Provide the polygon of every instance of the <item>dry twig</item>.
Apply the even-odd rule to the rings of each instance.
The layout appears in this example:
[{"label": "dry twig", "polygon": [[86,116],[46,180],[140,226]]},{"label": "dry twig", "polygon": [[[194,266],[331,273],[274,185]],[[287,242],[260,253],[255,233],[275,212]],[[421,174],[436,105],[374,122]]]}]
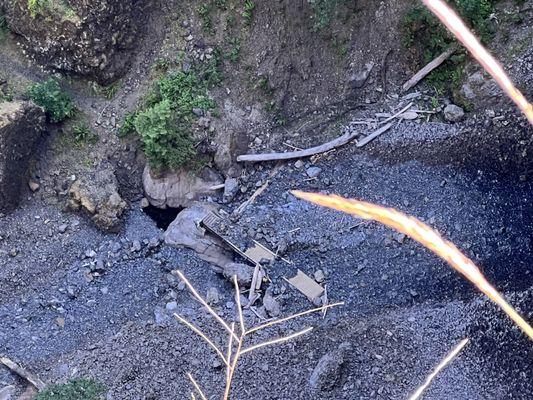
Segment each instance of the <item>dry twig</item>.
[{"label": "dry twig", "polygon": [[21,377],[25,379],[35,387],[39,391],[43,390],[47,386],[39,377],[32,373],[28,371],[8,358],[6,357],[0,357],[0,362],[12,371]]},{"label": "dry twig", "polygon": [[452,46],[445,51],[429,63],[423,68],[419,71],[402,86],[402,90],[403,92],[407,91],[416,85],[429,74],[435,69],[437,68],[453,54],[457,50],[457,46]]}]

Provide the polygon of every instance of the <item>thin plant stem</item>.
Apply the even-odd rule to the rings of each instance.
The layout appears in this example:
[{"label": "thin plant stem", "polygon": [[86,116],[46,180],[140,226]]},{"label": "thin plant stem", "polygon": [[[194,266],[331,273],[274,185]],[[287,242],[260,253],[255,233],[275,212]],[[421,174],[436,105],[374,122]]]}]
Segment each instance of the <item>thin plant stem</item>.
[{"label": "thin plant stem", "polygon": [[177,320],[178,318],[178,320],[189,328],[200,336],[209,346],[213,348],[223,361],[225,365],[229,365],[229,359],[226,359],[223,354],[221,350],[198,328],[177,314],[175,313],[174,315]]},{"label": "thin plant stem", "polygon": [[180,270],[176,270],[172,272],[177,274],[179,278],[183,281],[191,293],[213,316],[230,334],[234,335],[234,337],[237,341],[239,339],[237,335],[233,332],[227,323],[215,312],[199,294],[191,284],[185,277]]},{"label": "thin plant stem", "polygon": [[223,400],[229,400],[233,378],[237,365],[239,359],[241,354],[241,350],[243,345],[244,340],[244,336],[241,336],[238,342],[237,348],[231,364],[230,370],[226,381],[226,385]]},{"label": "thin plant stem", "polygon": [[[233,335],[229,335],[228,345],[227,352],[227,359],[228,361],[226,365],[226,379],[229,379],[230,373],[231,362],[233,343]],[[235,323],[234,324],[233,322],[231,327],[233,332],[235,329]]]},{"label": "thin plant stem", "polygon": [[283,343],[305,334],[313,330],[313,327],[309,327],[305,329],[288,336],[279,338],[265,342],[257,344],[245,349],[240,352],[240,355],[243,355],[249,352],[271,345]]},{"label": "thin plant stem", "polygon": [[[193,377],[191,373],[188,373],[187,375],[189,379],[200,396],[202,400],[207,400],[207,398],[203,392],[199,385]],[[194,397],[194,394],[193,395]]]},{"label": "thin plant stem", "polygon": [[241,335],[244,335],[246,331],[244,323],[244,320],[242,310],[240,295],[240,291],[237,279],[237,278],[234,274],[233,278],[234,282],[235,290],[236,303],[238,311],[238,315],[241,331]]},{"label": "thin plant stem", "polygon": [[470,339],[466,338],[461,341],[437,366],[432,372],[426,379],[423,385],[419,387],[411,397],[409,397],[409,400],[416,400],[420,398],[425,390],[430,386],[432,382],[439,373],[450,363],[454,360],[464,347],[468,344],[469,340]]},{"label": "thin plant stem", "polygon": [[423,0],[424,3],[441,21],[463,44],[483,67],[496,81],[500,87],[525,115],[528,119],[529,123],[533,125],[533,105],[529,103],[523,94],[517,89],[500,64],[483,46],[461,19],[443,0]]},{"label": "thin plant stem", "polygon": [[344,305],[344,302],[337,302],[317,308],[298,313],[287,317],[267,322],[259,326],[250,329],[246,331],[246,335],[249,335],[253,333],[273,326],[279,324],[289,321],[293,319],[301,317],[312,313],[319,312],[335,307],[339,306]]}]

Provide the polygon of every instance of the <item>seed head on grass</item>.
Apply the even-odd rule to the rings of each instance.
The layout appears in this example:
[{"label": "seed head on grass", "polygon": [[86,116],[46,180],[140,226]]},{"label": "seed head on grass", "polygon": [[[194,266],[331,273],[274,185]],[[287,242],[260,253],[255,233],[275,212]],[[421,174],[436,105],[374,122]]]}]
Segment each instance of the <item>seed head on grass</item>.
[{"label": "seed head on grass", "polygon": [[527,323],[492,285],[487,280],[476,265],[468,258],[460,252],[454,244],[445,240],[434,230],[414,217],[410,217],[394,209],[382,207],[374,204],[340,197],[335,195],[326,195],[310,193],[299,191],[292,191],[293,195],[309,202],[353,215],[360,218],[377,221],[398,231],[405,234],[420,243],[443,259],[451,266],[469,280],[483,293],[493,301],[533,340],[533,328]]}]

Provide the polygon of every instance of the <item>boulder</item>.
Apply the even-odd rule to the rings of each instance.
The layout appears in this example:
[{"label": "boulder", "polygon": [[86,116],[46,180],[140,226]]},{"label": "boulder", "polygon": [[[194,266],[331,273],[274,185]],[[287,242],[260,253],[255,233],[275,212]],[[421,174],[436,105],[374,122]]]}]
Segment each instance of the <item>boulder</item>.
[{"label": "boulder", "polygon": [[321,357],[316,366],[313,370],[309,379],[310,388],[316,391],[328,391],[333,389],[341,380],[342,370],[346,360],[346,354],[350,351],[352,347],[350,343],[347,342],[340,344],[339,348],[328,353]]},{"label": "boulder", "polygon": [[118,232],[123,224],[121,218],[127,207],[127,205],[118,192],[118,185],[112,167],[104,164],[88,176],[81,177],[72,184],[69,190],[68,206],[72,209],[77,210],[82,209],[91,215],[92,219],[96,226],[105,231],[114,232]]},{"label": "boulder", "polygon": [[248,287],[252,282],[254,272],[254,268],[247,264],[237,263],[232,262],[224,266],[222,273],[226,279],[232,281],[234,275],[235,277],[236,275],[239,285]]},{"label": "boulder", "polygon": [[445,107],[444,112],[444,116],[447,121],[452,122],[459,122],[464,119],[465,114],[464,110],[460,107],[456,105],[452,104],[450,104]]},{"label": "boulder", "polygon": [[212,204],[196,202],[190,207],[180,212],[164,233],[164,242],[168,245],[179,248],[189,248],[195,251],[200,258],[213,264],[219,267],[219,272],[221,272],[227,264],[232,263],[232,253],[227,249],[221,240],[205,231],[199,223],[210,213],[217,209]]},{"label": "boulder", "polygon": [[12,211],[17,207],[22,190],[28,183],[26,176],[29,160],[37,142],[45,127],[45,115],[42,109],[32,103],[19,101],[0,103],[0,212],[5,213]]},{"label": "boulder", "polygon": [[124,74],[130,62],[130,54],[134,49],[138,26],[143,26],[137,20],[136,15],[142,15],[143,2],[132,0],[92,0],[38,1],[32,6],[27,0],[3,0],[9,29],[21,37],[21,43],[29,56],[42,65],[63,71],[72,72],[97,80],[100,84],[108,84]]},{"label": "boulder", "polygon": [[206,167],[199,173],[183,170],[179,172],[168,172],[158,176],[152,172],[148,164],[143,171],[143,185],[146,197],[153,206],[164,209],[168,207],[174,208],[187,207],[202,196],[211,195],[216,192],[215,186],[221,185],[223,181],[222,177],[213,170]]}]

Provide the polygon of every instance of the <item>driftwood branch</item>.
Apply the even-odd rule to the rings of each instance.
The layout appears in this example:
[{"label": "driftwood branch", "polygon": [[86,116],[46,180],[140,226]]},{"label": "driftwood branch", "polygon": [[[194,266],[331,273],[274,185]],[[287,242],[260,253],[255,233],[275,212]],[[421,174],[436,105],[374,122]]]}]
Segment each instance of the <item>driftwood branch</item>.
[{"label": "driftwood branch", "polygon": [[[297,151],[278,153],[256,154],[241,155],[237,157],[237,161],[242,162],[256,162],[293,159],[306,157],[326,152],[342,146],[352,141],[360,132],[349,132],[331,141],[318,146],[303,150]],[[374,132],[370,135],[375,135],[376,132],[383,133],[391,127],[391,124],[387,124]]]},{"label": "driftwood branch", "polygon": [[47,386],[39,377],[23,368],[8,358],[6,357],[0,357],[0,363],[4,365],[9,369],[21,377],[25,379],[35,387],[39,391],[43,390]]},{"label": "driftwood branch", "polygon": [[439,66],[445,61],[457,50],[457,46],[453,45],[436,58],[429,63],[423,68],[419,71],[401,87],[403,92],[407,91],[416,85],[430,73]]}]

